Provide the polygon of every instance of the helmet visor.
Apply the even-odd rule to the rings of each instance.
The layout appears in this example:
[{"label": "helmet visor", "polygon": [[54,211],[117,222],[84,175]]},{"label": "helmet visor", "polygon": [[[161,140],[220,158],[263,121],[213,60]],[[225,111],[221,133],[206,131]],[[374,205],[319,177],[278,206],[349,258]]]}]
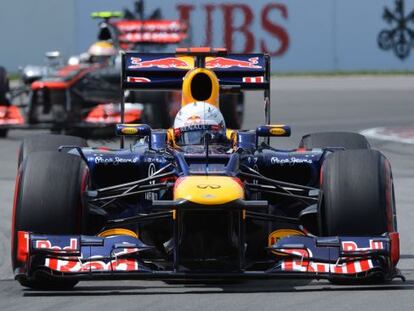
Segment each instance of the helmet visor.
[{"label": "helmet visor", "polygon": [[224,130],[214,130],[210,128],[208,129],[199,129],[195,130],[175,129],[175,143],[180,146],[191,145],[204,145],[205,141],[206,134],[209,134],[210,140],[209,138],[209,143],[214,144],[222,144],[227,142],[226,136]]}]

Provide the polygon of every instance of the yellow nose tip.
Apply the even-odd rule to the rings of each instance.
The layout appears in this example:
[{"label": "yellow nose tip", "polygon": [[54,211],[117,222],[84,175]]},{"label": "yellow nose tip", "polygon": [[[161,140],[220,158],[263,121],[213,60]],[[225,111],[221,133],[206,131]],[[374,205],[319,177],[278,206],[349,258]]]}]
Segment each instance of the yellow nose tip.
[{"label": "yellow nose tip", "polygon": [[188,200],[188,201],[202,205],[219,205],[231,202],[240,199],[244,199],[244,192],[242,186],[236,179],[225,176],[187,176],[189,177],[178,178],[174,191],[174,200],[183,199]]}]

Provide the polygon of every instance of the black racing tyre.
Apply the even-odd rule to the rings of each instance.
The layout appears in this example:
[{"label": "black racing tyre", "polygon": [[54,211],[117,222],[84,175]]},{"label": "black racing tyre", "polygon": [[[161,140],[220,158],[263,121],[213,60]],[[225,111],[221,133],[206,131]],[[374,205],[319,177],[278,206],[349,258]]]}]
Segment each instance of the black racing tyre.
[{"label": "black racing tyre", "polygon": [[85,139],[79,137],[62,135],[46,134],[42,134],[30,136],[25,138],[21,144],[18,156],[18,168],[23,160],[30,154],[34,152],[45,151],[56,151],[57,153],[59,147],[64,145],[71,146],[87,147],[88,145]]},{"label": "black racing tyre", "polygon": [[244,114],[244,93],[238,94],[220,94],[220,110],[222,113],[226,123],[226,127],[230,129],[240,129],[242,126]]},{"label": "black racing tyre", "polygon": [[[87,219],[87,214],[84,210],[82,195],[89,182],[89,172],[87,166],[81,158],[70,154],[47,151],[30,153],[20,165],[16,182],[12,230],[12,260],[13,270],[22,265],[17,260],[17,231],[26,231],[38,233],[63,235],[68,234],[79,234],[83,233]],[[46,277],[32,278],[19,277],[19,282],[24,286],[41,289],[73,287],[77,282],[72,280],[47,279]]]},{"label": "black racing tyre", "polygon": [[350,150],[335,152],[328,156],[322,166],[321,179],[321,197],[318,209],[320,231],[323,236],[373,236],[380,235],[386,232],[396,231],[395,205],[394,201],[392,173],[389,161],[377,150]]},{"label": "black racing tyre", "polygon": [[370,149],[370,145],[367,139],[362,135],[357,133],[347,132],[318,132],[316,133],[308,134],[302,137],[299,147],[308,149],[317,148],[338,147],[342,147],[348,150],[355,149]]}]

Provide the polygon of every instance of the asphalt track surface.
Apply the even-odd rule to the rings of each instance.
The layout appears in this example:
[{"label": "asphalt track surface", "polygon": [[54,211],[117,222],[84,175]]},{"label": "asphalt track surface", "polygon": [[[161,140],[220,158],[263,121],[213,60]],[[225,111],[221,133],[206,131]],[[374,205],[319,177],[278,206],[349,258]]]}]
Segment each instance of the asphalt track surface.
[{"label": "asphalt track surface", "polygon": [[[412,234],[414,214],[413,210],[414,168],[414,145],[388,141],[371,140],[372,147],[382,151],[390,159],[393,169],[396,194],[402,257],[399,266],[407,279],[406,283],[396,280],[387,285],[367,286],[336,286],[324,281],[314,281],[309,284],[293,281],[251,281],[240,284],[187,284],[167,285],[160,281],[82,282],[71,292],[46,292],[23,289],[13,279],[10,263],[10,230],[17,150],[21,139],[34,132],[12,131],[8,138],[0,141],[0,310],[193,310],[278,310],[285,309],[300,310],[414,310],[414,238]],[[272,95],[272,120],[292,125],[292,138],[273,139],[273,144],[279,147],[296,147],[302,135],[310,132],[336,130],[351,131],[360,131],[368,128],[401,126],[414,127],[414,77],[354,77],[350,78],[277,78],[273,80]],[[247,96],[248,102],[244,127],[253,128],[263,122],[262,96],[255,93]],[[92,144],[115,143],[108,141],[91,141]]]}]

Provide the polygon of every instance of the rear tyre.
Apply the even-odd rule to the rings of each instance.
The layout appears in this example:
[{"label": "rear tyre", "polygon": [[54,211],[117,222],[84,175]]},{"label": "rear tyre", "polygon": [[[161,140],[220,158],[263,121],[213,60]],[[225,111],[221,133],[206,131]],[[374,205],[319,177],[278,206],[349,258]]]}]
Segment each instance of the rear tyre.
[{"label": "rear tyre", "polygon": [[347,132],[318,132],[316,133],[308,134],[302,137],[299,147],[307,149],[318,148],[338,147],[342,147],[348,150],[359,149],[370,149],[370,145],[367,139],[362,135],[357,133]]},{"label": "rear tyre", "polygon": [[319,206],[319,223],[321,234],[325,236],[373,236],[380,235],[386,232],[396,231],[396,221],[391,168],[389,162],[378,150],[351,150],[336,152],[328,156],[324,162],[322,168],[321,200]]},{"label": "rear tyre", "polygon": [[38,135],[30,136],[24,139],[20,146],[18,158],[18,167],[28,155],[34,152],[45,151],[56,151],[57,153],[59,147],[64,145],[71,146],[87,147],[88,145],[85,139],[79,137],[62,135],[46,134]]},{"label": "rear tyre", "polygon": [[[12,228],[12,264],[14,270],[23,264],[17,261],[17,231],[26,231],[39,233],[63,235],[68,234],[81,234],[86,223],[87,214],[83,208],[82,194],[88,184],[89,172],[87,167],[80,157],[65,153],[49,152],[33,152],[25,158],[20,167],[17,180],[15,197],[14,216]],[[49,279],[43,275],[35,275],[31,278],[19,277],[18,281],[23,286],[41,289],[72,288],[78,281],[70,280]]]}]

